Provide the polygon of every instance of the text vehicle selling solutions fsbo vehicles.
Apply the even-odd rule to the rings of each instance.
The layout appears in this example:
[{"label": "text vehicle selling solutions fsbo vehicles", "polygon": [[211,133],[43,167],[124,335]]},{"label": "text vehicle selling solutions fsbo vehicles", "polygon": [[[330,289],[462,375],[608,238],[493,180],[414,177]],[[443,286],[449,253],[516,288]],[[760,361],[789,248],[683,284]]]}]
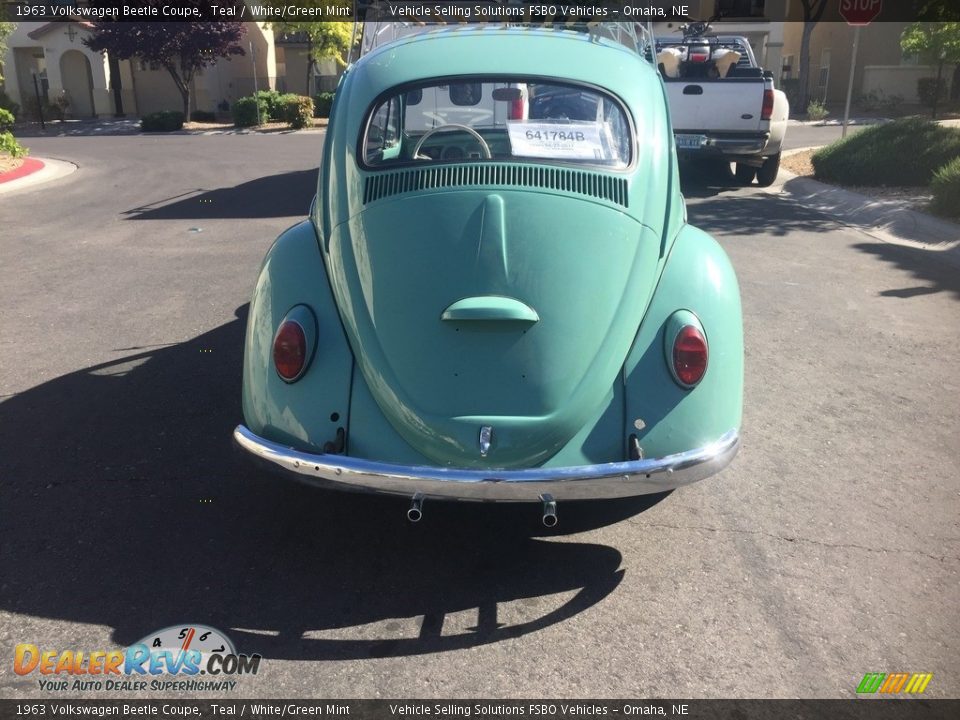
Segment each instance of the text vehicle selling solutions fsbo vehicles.
[{"label": "text vehicle selling solutions fsbo vehicles", "polygon": [[737,281],[728,258],[712,237],[687,224],[664,88],[649,39],[604,23],[603,33],[523,27],[454,27],[428,30],[373,48],[347,69],[336,92],[311,217],[281,234],[264,260],[252,299],[244,348],[243,407],[245,422],[233,434],[239,446],[274,469],[321,486],[398,494],[411,499],[408,517],[419,520],[423,498],[542,502],[544,522],[554,524],[557,501],[624,497],[663,491],[708,477],[725,467],[738,451],[743,379],[742,319]]}]

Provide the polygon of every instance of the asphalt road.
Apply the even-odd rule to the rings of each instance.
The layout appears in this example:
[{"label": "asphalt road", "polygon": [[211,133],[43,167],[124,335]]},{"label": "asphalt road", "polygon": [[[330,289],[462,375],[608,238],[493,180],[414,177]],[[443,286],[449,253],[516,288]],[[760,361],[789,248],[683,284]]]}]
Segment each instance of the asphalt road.
[{"label": "asphalt road", "polygon": [[241,651],[265,656],[258,676],[242,678],[234,696],[418,697],[851,697],[864,672],[933,672],[928,697],[960,696],[960,498],[959,277],[916,250],[892,246],[766,192],[688,182],[690,220],[714,234],[731,255],[740,279],[745,317],[746,389],[742,452],[725,473],[664,497],[638,502],[560,506],[560,532],[543,535],[535,509],[428,503],[423,523],[407,525],[404,501],[318,492],[248,470],[231,452],[230,432],[240,418],[239,379],[245,310],[260,260],[276,233],[306,213],[321,149],[319,133],[289,135],[33,138],[33,154],[73,160],[81,168],[68,178],[0,199],[0,697],[41,696],[36,677],[12,673],[13,647],[27,641],[46,649],[106,650],[125,646],[168,624],[205,623],[226,631]]}]

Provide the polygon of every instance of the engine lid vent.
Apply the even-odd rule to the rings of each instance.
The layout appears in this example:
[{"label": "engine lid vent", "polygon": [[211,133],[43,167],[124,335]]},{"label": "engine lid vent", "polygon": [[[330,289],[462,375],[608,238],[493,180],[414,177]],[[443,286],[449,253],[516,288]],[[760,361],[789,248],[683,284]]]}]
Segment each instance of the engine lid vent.
[{"label": "engine lid vent", "polygon": [[596,172],[563,168],[516,164],[478,163],[466,165],[447,165],[422,169],[414,168],[391,172],[380,172],[365,179],[363,203],[368,204],[387,197],[430,189],[479,186],[502,186],[539,188],[573,193],[606,201],[628,208],[627,179]]}]

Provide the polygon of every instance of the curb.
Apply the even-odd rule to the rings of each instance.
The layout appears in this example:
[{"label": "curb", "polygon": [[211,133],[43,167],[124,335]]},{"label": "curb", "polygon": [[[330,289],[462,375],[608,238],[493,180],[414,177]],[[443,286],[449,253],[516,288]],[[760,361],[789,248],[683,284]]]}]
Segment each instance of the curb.
[{"label": "curb", "polygon": [[[74,163],[50,158],[28,158],[32,163],[32,169],[13,178],[5,178],[0,181],[0,194],[16,191],[62,178],[75,172],[79,167]],[[11,174],[17,174],[26,167],[28,163],[26,163]]]},{"label": "curb", "polygon": [[41,160],[35,158],[27,157],[21,166],[5,173],[0,174],[0,184],[13,181],[37,172],[43,169],[45,165]]},{"label": "curb", "polygon": [[[776,184],[769,190],[786,198],[829,215],[841,222],[884,242],[927,251],[949,264],[960,267],[960,224],[943,219],[909,208],[904,201],[874,198],[792,173],[781,168]],[[789,151],[790,155],[818,148],[802,148]]]}]

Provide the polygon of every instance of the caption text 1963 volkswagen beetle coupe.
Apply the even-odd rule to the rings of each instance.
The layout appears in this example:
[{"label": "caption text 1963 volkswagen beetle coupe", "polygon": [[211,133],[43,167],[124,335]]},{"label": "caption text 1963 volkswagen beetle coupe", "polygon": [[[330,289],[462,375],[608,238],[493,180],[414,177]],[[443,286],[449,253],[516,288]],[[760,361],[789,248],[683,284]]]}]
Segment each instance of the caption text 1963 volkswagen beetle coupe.
[{"label": "caption text 1963 volkswagen beetle coupe", "polygon": [[712,238],[686,223],[672,134],[661,78],[642,52],[601,36],[569,30],[470,26],[431,30],[375,48],[347,69],[335,97],[311,217],[280,235],[263,262],[250,307],[243,372],[243,424],[233,434],[239,446],[272,467],[317,485],[409,496],[409,519],[419,520],[423,498],[539,502],[546,525],[556,524],[556,501],[624,497],[672,489],[718,472],[738,451],[743,379],[742,319],[736,278],[726,255]]}]

